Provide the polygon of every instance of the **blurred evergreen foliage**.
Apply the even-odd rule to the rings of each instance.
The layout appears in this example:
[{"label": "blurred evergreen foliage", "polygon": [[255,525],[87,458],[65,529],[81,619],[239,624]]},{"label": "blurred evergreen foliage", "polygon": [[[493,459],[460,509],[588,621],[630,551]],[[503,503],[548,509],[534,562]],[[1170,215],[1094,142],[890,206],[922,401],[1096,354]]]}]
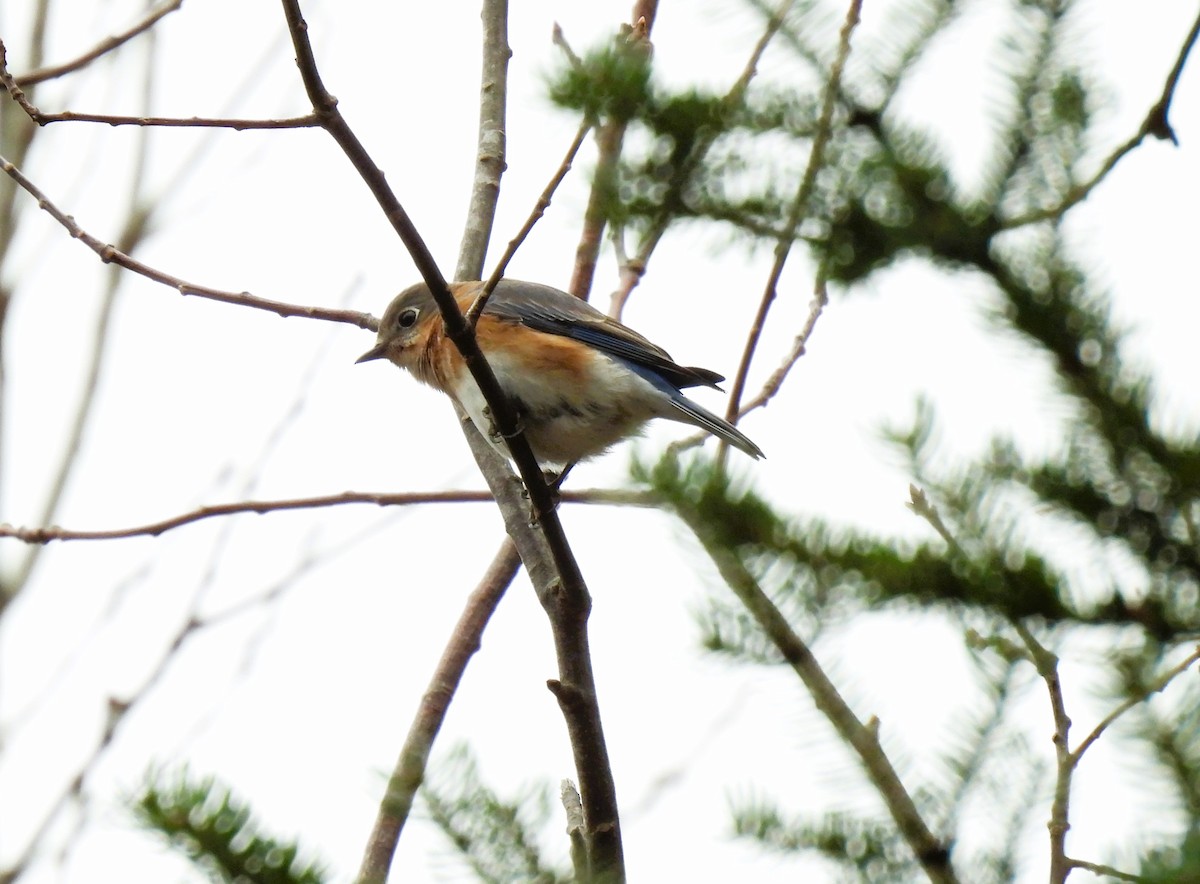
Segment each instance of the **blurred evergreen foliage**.
[{"label": "blurred evergreen foliage", "polygon": [[431,819],[449,839],[478,880],[498,884],[557,884],[575,880],[574,876],[546,865],[536,842],[536,833],[543,829],[550,815],[550,802],[546,790],[535,790],[506,801],[483,784],[475,761],[466,746],[460,746],[443,757],[433,777],[422,785],[422,796]]},{"label": "blurred evergreen foliage", "polygon": [[[994,105],[991,157],[970,192],[956,182],[934,137],[894,110],[895,97],[967,5],[946,0],[901,0],[871,46],[857,45],[839,90],[824,160],[804,198],[796,240],[848,298],[870,274],[912,255],[949,270],[982,274],[1002,299],[989,316],[998,335],[1012,336],[1053,368],[1055,385],[1071,418],[1057,456],[1030,460],[1009,438],[996,438],[988,458],[950,469],[935,456],[936,414],[920,402],[912,426],[889,433],[955,540],[899,541],[813,517],[795,518],[710,461],[669,456],[654,465],[636,464],[633,475],[761,584],[796,633],[812,640],[826,622],[877,609],[935,610],[962,626],[978,692],[961,706],[939,776],[912,792],[923,817],[948,845],[962,880],[987,884],[1015,879],[1021,834],[1045,822],[1052,757],[1030,747],[1009,721],[1015,675],[1029,669],[1029,653],[1010,629],[1018,621],[1057,643],[1100,634],[1113,649],[1094,666],[1107,680],[1106,703],[1139,702],[1103,736],[1139,762],[1182,835],[1178,842],[1137,842],[1145,882],[1200,881],[1200,691],[1189,683],[1184,701],[1158,702],[1156,682],[1183,646],[1200,638],[1200,436],[1193,430],[1171,432],[1154,419],[1154,381],[1122,361],[1123,334],[1109,316],[1108,297],[1072,255],[1060,231],[1061,217],[1087,193],[1095,73],[1072,60],[1071,0],[1019,0],[1007,6],[1006,29],[987,47],[1008,87]],[[622,36],[563,67],[548,86],[553,101],[595,122],[629,125],[622,157],[600,182],[610,225],[652,239],[674,223],[711,224],[752,246],[773,246],[784,232],[818,129],[839,16],[837,3],[797,2],[776,38],[772,62],[790,68],[788,80],[762,77],[724,93],[662,86],[645,46]],[[460,749],[446,757],[422,790],[429,814],[480,881],[560,882],[573,877],[544,863],[534,837],[550,813],[545,793],[504,801],[484,785],[470,756]],[[223,881],[317,881],[320,872],[304,869],[300,877],[263,877],[295,869],[296,849],[253,835],[248,812],[211,781],[149,786],[139,805],[145,819]],[[906,881],[921,877],[921,867],[886,815],[838,813],[803,820],[760,795],[733,807],[733,831],[776,851],[820,854],[848,881]],[[714,596],[700,618],[704,647],[742,663],[779,664],[784,657],[751,613],[731,596]],[[1114,579],[1103,595],[1071,584],[1071,556],[1088,555],[1120,552],[1135,578]],[[1018,527],[1036,516],[1078,529],[1072,549],[1034,550]],[[963,815],[983,805],[989,837],[968,856],[953,852]],[[767,19],[775,4],[746,0]],[[1163,137],[1162,121],[1146,130]]]},{"label": "blurred evergreen foliage", "polygon": [[[1009,438],[995,438],[990,455],[962,468],[946,467],[935,454],[936,414],[922,402],[913,425],[890,434],[955,539],[952,547],[932,531],[926,543],[899,542],[815,518],[795,519],[706,460],[635,465],[633,478],[657,491],[664,501],[750,570],[800,635],[814,637],[829,615],[898,606],[939,610],[964,625],[985,702],[960,722],[961,747],[946,760],[946,781],[922,793],[922,809],[952,844],[960,806],[985,795],[998,803],[991,848],[958,864],[965,881],[1006,881],[1015,874],[1016,832],[1047,804],[1031,804],[1048,769],[1003,726],[1012,674],[1029,656],[1008,625],[1018,620],[1054,642],[1107,635],[1117,650],[1094,665],[1111,683],[1106,702],[1143,701],[1102,738],[1119,741],[1158,773],[1163,809],[1183,825],[1184,841],[1143,848],[1146,880],[1200,880],[1200,697],[1189,683],[1185,702],[1151,703],[1155,680],[1200,634],[1200,437],[1195,428],[1169,430],[1155,416],[1155,381],[1122,360],[1123,334],[1110,317],[1107,295],[1072,254],[1059,227],[1064,214],[1084,197],[1097,160],[1089,153],[1097,74],[1075,60],[1070,0],[1026,0],[1010,5],[1004,32],[978,51],[993,54],[1007,90],[994,104],[991,156],[970,192],[957,184],[934,137],[895,111],[894,98],[937,41],[947,36],[964,4],[934,0],[905,0],[870,45],[854,45],[853,64],[839,86],[829,142],[804,206],[796,240],[849,298],[863,279],[905,256],[922,256],[939,267],[984,275],[1003,303],[989,314],[997,335],[1010,335],[1051,368],[1066,420],[1061,450],[1051,458],[1027,458]],[[602,122],[616,118],[630,124],[624,154],[607,186],[609,222],[634,234],[677,223],[712,224],[751,244],[772,246],[783,233],[817,130],[839,11],[834,4],[798,3],[777,38],[774,62],[790,66],[797,87],[780,88],[778,76],[754,80],[746,92],[724,95],[661,86],[650,58],[609,46],[563,72],[550,89],[555,102]],[[773,803],[762,799],[735,810],[735,830],[776,850],[815,851],[838,862],[849,880],[909,880],[917,871],[885,819],[840,816],[790,823]],[[744,662],[779,663],[783,657],[751,613],[727,595],[715,598],[700,618],[706,648]],[[1128,565],[1103,591],[1076,585],[1069,577],[1080,555]],[[1032,521],[1070,526],[1076,538],[1069,546],[1031,548]],[[989,755],[1004,741],[1007,769],[1000,775]],[[1145,132],[1163,138],[1170,127],[1150,117]],[[750,0],[767,17],[774,4]]]},{"label": "blurred evergreen foliage", "polygon": [[172,847],[186,856],[211,880],[228,884],[321,884],[329,879],[324,866],[315,860],[303,858],[304,850],[295,842],[279,840],[264,834],[254,821],[249,807],[211,777],[197,778],[185,770],[174,774],[152,772],[134,804],[135,815],[145,827],[162,835]]}]

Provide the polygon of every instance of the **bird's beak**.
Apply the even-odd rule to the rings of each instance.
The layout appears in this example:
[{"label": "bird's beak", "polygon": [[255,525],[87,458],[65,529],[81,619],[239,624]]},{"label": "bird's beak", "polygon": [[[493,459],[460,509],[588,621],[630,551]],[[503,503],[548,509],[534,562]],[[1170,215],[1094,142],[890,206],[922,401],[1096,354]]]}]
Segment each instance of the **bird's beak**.
[{"label": "bird's beak", "polygon": [[363,354],[357,359],[355,364],[358,364],[379,359],[385,357],[386,353],[386,343],[381,342]]}]

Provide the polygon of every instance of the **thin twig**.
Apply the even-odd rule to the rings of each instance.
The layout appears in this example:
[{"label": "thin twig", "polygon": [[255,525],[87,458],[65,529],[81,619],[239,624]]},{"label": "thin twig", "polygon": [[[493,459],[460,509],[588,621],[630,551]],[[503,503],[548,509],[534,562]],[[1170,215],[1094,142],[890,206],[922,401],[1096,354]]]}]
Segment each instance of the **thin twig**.
[{"label": "thin twig", "polygon": [[795,338],[792,346],[777,369],[772,373],[756,396],[742,405],[737,415],[738,421],[756,409],[766,406],[773,397],[778,393],[791,370],[806,351],[807,343],[824,308],[828,303],[824,267],[818,270],[814,286],[814,297],[810,303],[809,314],[800,332]]},{"label": "thin twig", "polygon": [[319,551],[309,551],[291,570],[289,574],[260,596],[240,602],[214,614],[202,616],[199,609],[207,587],[201,586],[194,594],[184,619],[176,629],[165,649],[138,686],[123,696],[111,694],[106,698],[107,713],[101,733],[85,759],[80,761],[67,786],[56,796],[16,862],[5,869],[0,869],[0,884],[10,884],[20,879],[43,848],[44,841],[55,829],[54,825],[62,811],[73,801],[83,802],[86,782],[115,742],[121,729],[130,718],[130,713],[137,709],[163,680],[186,644],[201,632],[241,615],[249,608],[271,604],[296,583],[299,576],[314,566],[322,558]]},{"label": "thin twig", "polygon": [[12,163],[0,155],[0,170],[6,173],[23,189],[38,201],[39,208],[44,210],[69,232],[72,238],[80,240],[106,263],[113,263],[154,281],[173,288],[183,296],[194,296],[272,312],[282,317],[298,317],[345,323],[373,331],[377,326],[377,320],[369,314],[355,311],[303,306],[257,297],[246,292],[236,293],[190,283],[136,260],[111,244],[104,243],[88,233],[70,216],[63,212]]},{"label": "thin twig", "polygon": [[275,119],[183,117],[158,117],[83,113],[68,111],[46,114],[30,104],[26,109],[36,124],[43,126],[58,122],[81,122],[100,123],[115,127],[126,126],[178,128],[219,128],[239,131],[252,130],[274,130],[319,127],[320,123],[316,116],[311,114],[296,117]]},{"label": "thin twig", "polygon": [[1066,861],[1070,868],[1077,868],[1091,872],[1097,876],[1114,878],[1122,881],[1137,882],[1143,882],[1147,879],[1140,875],[1123,872],[1107,865],[1085,861],[1068,857]]},{"label": "thin twig", "polygon": [[1141,144],[1148,135],[1163,140],[1170,140],[1173,144],[1178,145],[1177,137],[1169,121],[1169,112],[1182,71],[1200,33],[1200,15],[1199,13],[1167,77],[1160,97],[1150,109],[1139,128],[1131,137],[1113,151],[1093,176],[1086,181],[1073,187],[1061,203],[1048,209],[1038,210],[1001,222],[1001,229],[1009,229],[1059,218],[1069,210],[1089,197],[1093,191],[1112,171],[1121,160]]},{"label": "thin twig", "polygon": [[[612,119],[600,124],[596,132],[597,160],[595,175],[585,212],[571,277],[567,290],[577,297],[588,300],[607,221],[605,203],[609,199],[608,185],[616,171],[616,165],[620,157],[627,125],[627,121]],[[628,41],[632,51],[651,52],[650,31],[656,14],[657,0],[638,0],[633,9],[633,27],[626,27],[619,38]]]},{"label": "thin twig", "polygon": [[[808,340],[828,300],[824,267],[820,267],[814,285],[814,296],[810,304],[809,314],[804,325],[778,367],[768,378],[756,396],[743,404],[736,417],[739,421],[754,410],[765,407],[779,391],[791,370],[805,353]],[[697,433],[672,443],[667,448],[667,452],[675,455],[700,445],[715,437],[708,433]]]},{"label": "thin twig", "polygon": [[424,779],[426,767],[432,746],[471,658],[480,647],[480,637],[505,592],[518,571],[521,561],[514,543],[506,538],[479,584],[468,600],[429,682],[387,785],[367,846],[357,880],[361,882],[385,880],[401,833],[411,810],[416,793]]},{"label": "thin twig", "polygon": [[552,40],[554,44],[558,46],[572,66],[578,69],[582,66],[582,61],[569,44],[559,23],[555,21],[552,31]]},{"label": "thin twig", "polygon": [[1066,853],[1066,838],[1070,825],[1070,798],[1072,774],[1074,769],[1069,748],[1069,732],[1072,722],[1066,711],[1058,668],[1059,658],[1038,641],[1029,629],[1019,620],[1013,620],[1012,625],[1030,652],[1036,670],[1046,685],[1050,701],[1054,727],[1052,740],[1055,748],[1056,772],[1048,827],[1050,839],[1050,884],[1065,884],[1071,868]]},{"label": "thin twig", "polygon": [[258,129],[289,129],[321,126],[321,122],[315,113],[297,117],[273,119],[244,119],[193,117],[187,118],[139,116],[104,114],[90,114],[68,111],[57,113],[44,113],[32,103],[21,88],[21,81],[8,70],[6,45],[0,39],[0,80],[14,101],[35,124],[42,126],[57,122],[89,122],[106,124],[112,126],[171,127],[184,128],[220,128],[240,131]]},{"label": "thin twig", "polygon": [[504,276],[508,266],[516,252],[550,205],[554,193],[572,167],[575,158],[587,134],[591,128],[591,124],[585,121],[580,126],[574,139],[557,171],[540,196],[534,208],[519,232],[509,243],[504,253],[486,282],[484,287],[465,315],[466,321],[474,327],[490,296],[499,282]]},{"label": "thin twig", "polygon": [[72,60],[57,65],[42,67],[15,78],[18,85],[27,87],[77,71],[151,28],[162,18],[180,8],[184,0],[169,0],[171,1],[152,9],[138,22],[127,30],[111,36],[101,41],[91,49]]},{"label": "thin twig", "polygon": [[969,561],[966,553],[956,538],[946,525],[935,505],[930,502],[926,493],[915,485],[909,484],[910,499],[906,506],[919,517],[925,519],[944,540],[954,555],[964,562]]},{"label": "thin twig", "polygon": [[[1050,835],[1050,884],[1064,884],[1071,868],[1067,859],[1065,847],[1069,821],[1071,779],[1074,768],[1069,747],[1069,733],[1071,721],[1066,711],[1058,669],[1059,658],[1042,644],[1020,620],[1013,618],[1010,622],[1020,637],[1039,676],[1047,686],[1054,725],[1053,740],[1056,758],[1056,775],[1048,827]],[[910,499],[908,506],[916,515],[926,520],[946,542],[951,554],[963,564],[969,565],[971,560],[957,539],[946,525],[936,507],[922,490],[910,484]]]},{"label": "thin twig", "polygon": [[[109,265],[104,293],[96,320],[92,345],[75,414],[66,437],[66,442],[37,521],[40,525],[52,523],[68,482],[78,462],[81,445],[93,408],[109,339],[111,320],[120,287],[125,277],[116,266]],[[125,223],[118,240],[120,251],[131,253],[144,239],[151,227],[154,214],[159,204],[145,199],[142,194],[145,183],[149,144],[148,132],[142,131],[137,134],[129,188],[129,202]],[[44,549],[43,545],[30,545],[6,590],[15,595],[26,585]],[[142,107],[151,107],[153,97],[156,38],[152,31],[146,42],[145,67],[142,76]]]},{"label": "thin twig", "polygon": [[[669,213],[662,212],[652,222],[641,238],[636,255],[628,259],[620,257],[618,286],[611,297],[608,314],[612,318],[620,320],[629,298],[645,274],[651,256],[669,226],[671,219]],[[778,7],[769,15],[766,26],[741,73],[724,97],[723,103],[729,110],[741,104],[763,56],[770,43],[782,27],[796,0],[782,0]],[[698,165],[715,141],[715,135],[702,135],[688,161],[693,166]]]},{"label": "thin twig", "polygon": [[[841,88],[841,81],[850,50],[851,37],[860,20],[862,0],[852,0],[840,32],[836,55],[832,64],[824,94],[822,110],[817,125],[808,162],[790,209],[784,229],[776,242],[774,260],[755,316],[747,336],[742,356],[730,389],[726,420],[736,422],[740,414],[741,401],[749,371],[769,312],[777,293],[777,288],[803,218],[819,171],[823,167],[825,149],[832,135],[833,118]],[[728,452],[728,445],[723,438],[718,444],[717,461],[723,465]],[[814,323],[821,310],[810,312]]]},{"label": "thin twig", "polygon": [[[450,490],[431,492],[378,493],[346,491],[339,494],[275,500],[240,500],[232,503],[207,505],[185,513],[154,522],[126,528],[86,530],[52,527],[22,527],[0,523],[0,537],[15,539],[30,544],[44,545],[56,541],[87,541],[124,539],[140,537],[157,537],[168,531],[208,519],[251,513],[261,515],[269,513],[313,509],[356,504],[369,504],[382,507],[456,503],[491,502],[496,500],[492,492],[484,490]],[[655,506],[657,501],[641,491],[598,489],[563,490],[560,495],[563,502],[585,504],[650,507]]]},{"label": "thin twig", "polygon": [[1165,673],[1141,696],[1128,698],[1112,710],[1080,743],[1071,753],[1071,765],[1077,766],[1085,753],[1115,721],[1131,709],[1145,701],[1151,694],[1160,693],[1177,677],[1185,672],[1194,664],[1200,661],[1200,646],[1195,651],[1177,665]]}]

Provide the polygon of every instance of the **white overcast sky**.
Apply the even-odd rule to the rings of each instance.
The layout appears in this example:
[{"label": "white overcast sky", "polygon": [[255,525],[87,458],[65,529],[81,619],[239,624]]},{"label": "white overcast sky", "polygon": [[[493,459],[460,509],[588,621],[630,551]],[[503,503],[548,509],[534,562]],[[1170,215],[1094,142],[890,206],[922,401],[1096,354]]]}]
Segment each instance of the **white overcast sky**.
[{"label": "white overcast sky", "polygon": [[[150,539],[50,547],[27,593],[0,625],[0,862],[9,863],[98,737],[108,696],[124,697],[144,682],[193,604],[209,616],[287,584],[277,600],[197,634],[174,660],[87,781],[91,803],[81,832],[66,815],[31,881],[196,880],[185,864],[136,829],[122,803],[152,761],[217,776],[250,800],[273,832],[298,835],[332,862],[338,881],[353,875],[388,771],[441,645],[503,535],[490,505],[387,510],[359,507],[211,521]],[[390,366],[352,364],[371,341],[366,332],[206,302],[132,276],[123,284],[96,411],[58,523],[71,528],[124,527],[230,499],[482,486],[447,403]],[[797,813],[874,806],[853,764],[787,673],[737,668],[700,656],[692,614],[718,581],[695,541],[663,513],[568,506],[562,516],[595,600],[591,629],[603,714],[620,797],[631,881],[718,880],[820,881],[823,867],[778,858],[730,838],[727,797],[763,790]],[[849,299],[835,296],[783,394],[743,425],[769,459],[733,465],[789,511],[916,537],[928,531],[905,510],[908,477],[878,431],[911,418],[918,393],[938,405],[946,463],[977,453],[997,431],[1013,432],[1030,451],[1054,446],[1063,414],[1045,388],[1048,370],[1015,343],[984,335],[992,296],[976,276],[937,274],[912,259],[875,276]],[[392,294],[417,278],[407,255],[334,143],[320,131],[242,132],[155,131],[148,190],[162,202],[140,259],[192,282],[296,302],[381,312]],[[324,80],[449,273],[455,261],[474,157],[479,49],[477,4],[352,2],[304,4]],[[1067,224],[1086,266],[1111,289],[1135,359],[1162,377],[1161,421],[1194,432],[1200,423],[1195,201],[1200,192],[1200,80],[1194,60],[1181,81],[1171,117],[1182,147],[1152,142],[1127,158]],[[5,281],[19,290],[8,320],[0,522],[34,520],[74,410],[105,269],[25,200],[26,221]],[[507,795],[524,783],[574,776],[561,717],[543,682],[555,674],[548,624],[522,577],[495,616],[438,743],[471,742],[488,781]],[[151,114],[281,116],[307,111],[278,4],[264,0],[191,0],[159,26]],[[878,715],[913,787],[927,775],[969,681],[955,627],[937,618],[889,616],[832,626],[819,647],[861,716]],[[624,318],[679,359],[732,375],[771,260],[701,228],[677,231],[661,245]],[[560,58],[549,37],[555,20],[578,51],[594,45],[628,15],[629,3],[513,3],[508,157],[493,258],[519,227],[572,138],[577,121],[547,105],[544,81]],[[1082,3],[1077,29],[1104,88],[1094,162],[1131,134],[1157,96],[1195,12],[1194,2]],[[905,91],[902,109],[942,138],[958,176],[969,184],[987,154],[988,119],[996,113],[995,34],[1008,4],[975,1]],[[41,132],[26,173],[93,235],[116,237],[137,130],[57,124]],[[740,72],[760,25],[735,2],[664,3],[655,29],[656,69],[665,82],[725,88]],[[511,267],[509,275],[565,286],[586,194],[589,151]],[[37,93],[43,109],[138,112],[140,42],[115,59]],[[1109,845],[1140,825],[1102,746],[1076,793],[1109,808],[1072,829],[1072,854],[1110,860]],[[137,2],[63,6],[51,29],[49,60],[66,59],[137,17]],[[798,252],[788,271],[749,388],[771,373],[808,310],[812,269]],[[421,820],[404,833],[393,880],[465,880],[441,836]],[[573,474],[573,487],[621,484],[632,445]],[[5,4],[0,28],[17,71],[28,10]],[[867,52],[886,22],[883,1],[867,0],[854,51]],[[1045,811],[1031,820],[1025,873],[1043,876]],[[1049,718],[1036,685],[1029,687],[1030,729],[1049,758]],[[635,448],[650,456],[686,429],[656,425]],[[617,279],[606,251],[594,291],[602,301]],[[1068,699],[1083,703],[1084,672],[1067,664]],[[566,857],[557,818],[546,835],[549,855]],[[763,66],[768,75],[788,70],[780,54]]]}]

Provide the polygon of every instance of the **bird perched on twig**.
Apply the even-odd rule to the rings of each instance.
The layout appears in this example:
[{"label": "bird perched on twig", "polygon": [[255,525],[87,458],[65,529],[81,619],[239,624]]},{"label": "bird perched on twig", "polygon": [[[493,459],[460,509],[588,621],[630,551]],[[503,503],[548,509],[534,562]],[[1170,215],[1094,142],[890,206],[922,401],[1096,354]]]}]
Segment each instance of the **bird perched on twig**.
[{"label": "bird perched on twig", "polygon": [[[724,377],[707,369],[677,365],[665,350],[581,300],[552,287],[514,280],[502,280],[494,290],[476,324],[476,340],[500,385],[511,400],[532,450],[541,466],[561,468],[602,453],[617,442],[636,433],[652,418],[666,418],[702,428],[756,459],[764,456],[757,445],[730,423],[684,397],[681,389],[701,385],[715,388]],[[447,337],[441,314],[427,286],[422,282],[403,291],[390,303],[380,323],[376,345],[356,361],[362,362],[384,358],[411,372],[417,379],[452,397],[501,454],[508,457],[508,449],[491,423],[484,400],[454,344]],[[483,288],[483,282],[452,282],[450,289],[464,314]]]}]

